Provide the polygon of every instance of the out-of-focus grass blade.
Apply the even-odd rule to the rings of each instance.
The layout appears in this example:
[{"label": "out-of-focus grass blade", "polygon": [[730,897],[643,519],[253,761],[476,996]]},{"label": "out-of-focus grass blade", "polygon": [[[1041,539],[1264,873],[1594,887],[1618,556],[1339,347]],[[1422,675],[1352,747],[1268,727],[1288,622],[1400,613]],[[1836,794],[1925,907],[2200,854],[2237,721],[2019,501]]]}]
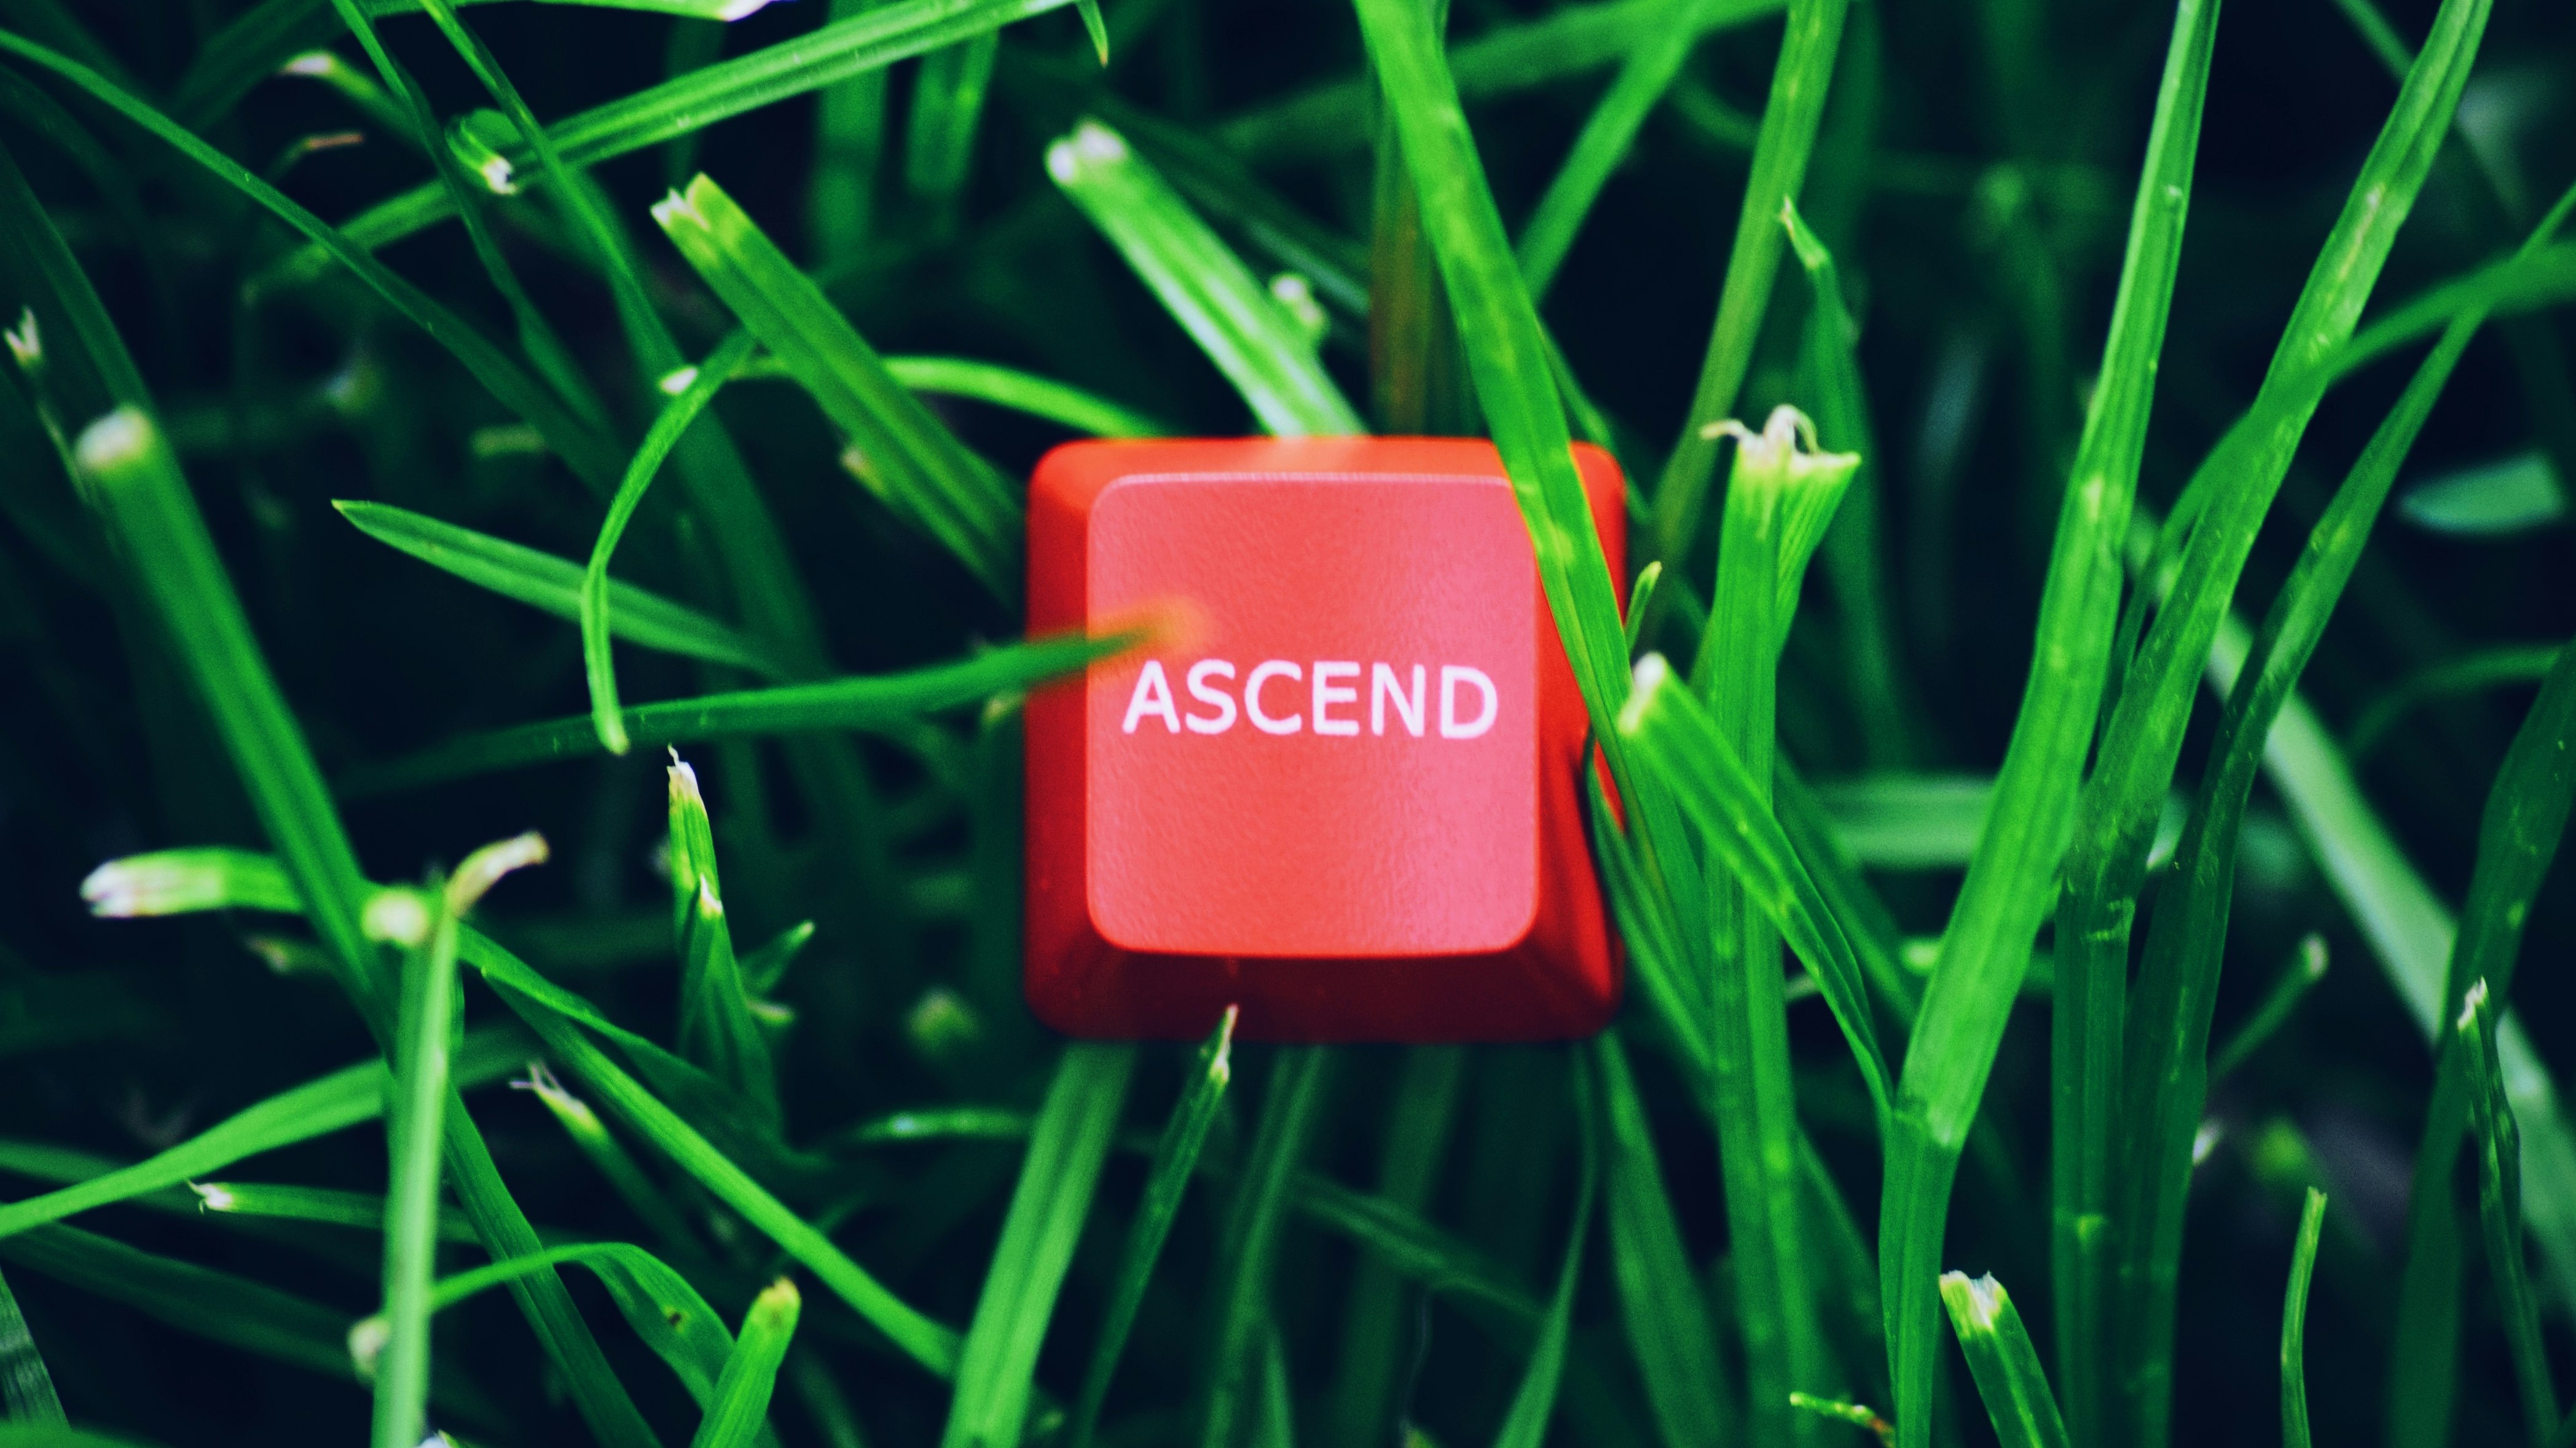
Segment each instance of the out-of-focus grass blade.
[{"label": "out-of-focus grass blade", "polygon": [[1788,0],[1786,30],[1775,68],[1703,365],[1682,431],[1655,489],[1653,547],[1656,557],[1679,561],[1695,535],[1716,464],[1719,442],[1706,429],[1733,414],[1770,299],[1785,238],[1777,220],[1800,190],[1822,116],[1849,0]]},{"label": "out-of-focus grass blade", "polygon": [[1211,1300],[1207,1323],[1210,1349],[1199,1439],[1204,1448],[1230,1448],[1260,1411],[1265,1340],[1271,1329],[1272,1274],[1299,1164],[1322,1113],[1333,1058],[1325,1047],[1283,1049],[1273,1061],[1261,1118],[1236,1184],[1211,1278]]},{"label": "out-of-focus grass blade", "polygon": [[[1341,1317],[1337,1360],[1311,1437],[1330,1442],[1383,1441],[1395,1420],[1404,1344],[1412,1339],[1418,1312],[1416,1288],[1373,1254],[1355,1264]],[[1416,1213],[1428,1209],[1438,1189],[1468,1065],[1468,1048],[1456,1045],[1417,1045],[1406,1050],[1384,1107],[1377,1162],[1377,1193],[1381,1200]]]},{"label": "out-of-focus grass blade", "polygon": [[2485,980],[2471,985],[2456,1030],[2456,1048],[2464,1056],[2473,1154],[2478,1163],[2479,1209],[2490,1273],[2521,1396],[2528,1437],[2533,1448],[2547,1448],[2560,1421],[2535,1297],[2525,1264],[2521,1180],[2522,1144],[2495,1047],[2495,1019]]},{"label": "out-of-focus grass blade", "polygon": [[0,1279],[0,1415],[21,1425],[64,1424],[65,1415],[50,1374],[14,1296],[4,1279]]},{"label": "out-of-focus grass blade", "polygon": [[1371,414],[1380,432],[1393,435],[1472,435],[1479,430],[1476,404],[1454,313],[1441,278],[1438,259],[1424,228],[1419,193],[1391,119],[1380,102],[1376,118],[1364,313],[1368,330]]},{"label": "out-of-focus grass blade", "polygon": [[[565,619],[580,621],[585,570],[569,560],[388,504],[335,499],[333,506],[359,530],[413,557],[474,584]],[[611,633],[636,645],[739,668],[772,681],[789,679],[795,674],[772,650],[699,611],[627,582],[608,580],[605,611]]]},{"label": "out-of-focus grass blade", "polygon": [[79,465],[136,575],[142,580],[247,784],[252,802],[356,998],[367,1001],[379,987],[362,973],[373,954],[358,926],[355,905],[368,888],[322,779],[273,680],[206,527],[163,435],[144,412],[126,405],[85,429],[76,447]]},{"label": "out-of-focus grass blade", "polygon": [[[69,1226],[48,1223],[0,1241],[0,1257],[97,1298],[121,1304],[187,1334],[343,1381],[359,1379],[342,1341],[346,1315],[318,1303],[247,1278],[149,1252]],[[501,1416],[468,1380],[444,1369],[433,1376],[432,1401],[483,1423],[501,1423]]]},{"label": "out-of-focus grass blade", "polygon": [[881,359],[823,294],[712,180],[702,174],[655,206],[653,215],[693,267],[808,391],[852,443],[849,465],[869,491],[894,512],[946,545],[1001,600],[1017,599],[1020,506],[993,467],[972,453],[887,371]]},{"label": "out-of-focus grass blade", "polygon": [[943,1448],[973,1448],[1020,1441],[1033,1389],[1036,1362],[1121,1113],[1137,1050],[1131,1043],[1074,1042],[1067,1047],[1032,1134],[1025,1162],[960,1353],[956,1391],[942,1440]]},{"label": "out-of-focus grass blade", "polygon": [[94,915],[106,918],[154,917],[221,909],[252,909],[293,914],[305,909],[295,884],[273,856],[223,846],[163,851],[117,859],[98,866],[83,882],[80,893]]},{"label": "out-of-focus grass blade", "polygon": [[1496,1448],[1541,1448],[1552,1416],[1565,1365],[1575,1300],[1600,1172],[1594,1106],[1587,1073],[1578,1060],[1574,1072],[1580,1137],[1580,1177],[1568,1242],[1553,1295],[1522,1378],[1495,1441]]},{"label": "out-of-focus grass blade", "polygon": [[1939,1285],[1956,1335],[2003,1448],[2068,1448],[2068,1434],[2033,1343],[2007,1293],[1991,1275],[1972,1280],[1957,1271],[1943,1274]]},{"label": "out-of-focus grass blade", "polygon": [[1666,0],[1660,12],[1639,30],[1636,42],[1607,91],[1598,102],[1523,229],[1516,250],[1533,300],[1544,298],[1603,186],[1625,156],[1647,117],[1677,75],[1707,24],[1706,13],[1731,7],[1728,0]]},{"label": "out-of-focus grass blade", "polygon": [[[805,198],[809,253],[819,271],[834,272],[860,264],[875,225],[876,193],[888,127],[887,72],[880,66],[828,85],[817,98],[814,152]],[[876,0],[831,0],[825,27],[859,17],[875,6]],[[670,179],[675,186],[696,169],[693,165],[675,170]]]},{"label": "out-of-focus grass blade", "polygon": [[2479,466],[2452,471],[2411,486],[2398,500],[2399,516],[2429,531],[2456,536],[2487,537],[2510,535],[2554,524],[2567,516],[2568,508],[2564,487],[2547,455],[2536,450]]},{"label": "out-of-focus grass blade", "polygon": [[2346,736],[2345,754],[2357,762],[2373,752],[2408,712],[2434,700],[2503,685],[2534,683],[2546,675],[2562,650],[2556,644],[2503,646],[2479,651],[2429,667],[2403,680],[2357,716]]},{"label": "out-of-focus grass blade", "polygon": [[2312,988],[2324,978],[2330,962],[2325,937],[2312,932],[2303,938],[2261,1003],[2227,1040],[2209,1054],[2208,1079],[2213,1082],[2223,1079],[2252,1056],[2277,1032]]},{"label": "out-of-focus grass blade", "polygon": [[814,1274],[909,1357],[940,1377],[954,1376],[958,1358],[957,1334],[899,1300],[816,1228],[802,1220],[587,1039],[570,1019],[488,971],[486,978],[544,1041],[555,1060],[578,1076],[637,1133]]},{"label": "out-of-focus grass blade", "polygon": [[[560,121],[547,129],[568,166],[584,167],[701,130],[719,121],[891,65],[988,30],[1058,8],[1069,0],[898,0],[730,60],[722,61]],[[342,234],[361,249],[379,249],[453,215],[453,202],[432,183],[379,203],[352,221]],[[253,282],[254,289],[312,279],[326,266],[324,252],[309,249],[291,255]],[[505,157],[516,171],[527,171],[529,158],[513,148]]]},{"label": "out-of-focus grass blade", "polygon": [[984,32],[925,56],[916,77],[906,137],[905,180],[909,190],[941,216],[950,214],[965,183],[998,52],[999,31]]},{"label": "out-of-focus grass blade", "polygon": [[1401,1274],[1466,1305],[1482,1307],[1518,1329],[1536,1329],[1545,1308],[1494,1260],[1382,1197],[1356,1192],[1310,1173],[1297,1182],[1294,1205],[1303,1218],[1349,1238]]},{"label": "out-of-focus grass blade", "polygon": [[691,1448],[744,1448],[756,1439],[765,1425],[769,1403],[800,1313],[801,1298],[793,1282],[782,1276],[761,1292],[748,1309],[738,1341],[727,1358],[713,1398],[692,1441]]},{"label": "out-of-focus grass blade", "polygon": [[1816,979],[1844,1032],[1880,1112],[1888,1110],[1886,1066],[1878,1045],[1863,973],[1837,918],[1825,902],[1745,769],[1708,714],[1675,678],[1660,655],[1648,655],[1636,668],[1636,689],[1619,718],[1618,727],[1698,826],[1708,849],[1743,883],[1748,898],[1773,922]]},{"label": "out-of-focus grass blade", "polygon": [[[1449,47],[1445,56],[1463,99],[1481,100],[1518,91],[1621,61],[1671,18],[1668,0],[1611,0],[1607,3],[1568,5],[1531,19],[1498,24],[1474,38]],[[1370,79],[1357,77],[1301,92],[1220,124],[1217,139],[1249,160],[1271,163],[1323,156],[1367,145],[1371,138]],[[1721,0],[1700,12],[1702,26],[1712,29],[1749,23],[1780,10],[1782,0]]]},{"label": "out-of-focus grass blade", "polygon": [[[649,747],[762,735],[888,729],[1006,692],[1017,692],[1135,646],[1141,635],[1131,633],[1095,638],[1052,638],[994,648],[969,660],[900,674],[852,677],[810,684],[720,694],[627,708],[622,717],[631,740]],[[595,726],[585,715],[466,735],[400,760],[352,772],[340,785],[352,797],[412,788],[462,777],[597,753],[600,747]]]},{"label": "out-of-focus grass blade", "polygon": [[748,332],[737,332],[720,344],[701,367],[663,379],[666,391],[674,380],[681,384],[647,432],[611,501],[579,583],[578,610],[593,719],[603,746],[612,754],[625,754],[628,744],[619,707],[610,643],[613,599],[608,567],[617,545],[667,455],[751,352],[754,343]]},{"label": "out-of-focus grass blade", "polygon": [[712,827],[693,767],[675,758],[668,768],[668,843],[676,938],[682,963],[677,1039],[681,1056],[739,1092],[774,1130],[783,1119],[776,1068],[760,1025],[752,1014],[749,996],[734,952],[714,852]]},{"label": "out-of-focus grass blade", "polygon": [[1216,1118],[1231,1080],[1230,1048],[1239,1011],[1231,1005],[1199,1052],[1191,1074],[1156,1147],[1148,1173],[1145,1195],[1129,1225],[1118,1271],[1065,1439],[1070,1448],[1091,1448],[1098,1415],[1163,1246],[1194,1171],[1209,1128]]},{"label": "out-of-focus grass blade", "polygon": [[1048,173],[1110,241],[1236,388],[1266,430],[1282,436],[1353,434],[1366,430],[1322,366],[1311,339],[1296,326],[1241,262],[1119,134],[1098,120],[1087,119],[1047,150]]},{"label": "out-of-focus grass blade", "polygon": [[2311,1186],[2306,1192],[2285,1294],[2280,1359],[2283,1448],[2312,1448],[2304,1367],[2305,1327],[2309,1293],[2327,1200],[2325,1193]]},{"label": "out-of-focus grass blade", "polygon": [[1426,6],[1403,0],[1356,0],[1363,36],[1420,203],[1418,207],[1466,348],[1475,390],[1530,530],[1544,590],[1598,738],[1607,741],[1630,684],[1625,633],[1617,613],[1619,599],[1573,458],[1548,344],[1512,253]]},{"label": "out-of-focus grass blade", "polygon": [[[1977,849],[1952,909],[1939,959],[1914,1021],[1898,1090],[1897,1121],[1888,1142],[1879,1228],[1881,1287],[1899,1448],[1923,1448],[1930,1440],[1937,1337],[1934,1303],[1951,1183],[2037,934],[2050,905],[2109,664],[2121,583],[2120,564],[2187,211],[2216,21],[2216,0],[2183,0],[2177,13],[2136,195],[2103,363],[2066,488],[2041,598],[2031,672]],[[2071,1211],[2084,1195],[2061,1178],[2055,1202]],[[2074,1171],[2081,1149],[2065,1140],[2052,1158]],[[2097,1081],[2106,1118],[2114,1080]],[[2059,1095],[2060,1120],[2076,1105]],[[2061,1285],[2060,1317],[2072,1311]]]},{"label": "out-of-focus grass blade", "polygon": [[1608,1244],[1630,1346],[1666,1448],[1723,1442],[1734,1436],[1736,1415],[1726,1396],[1716,1338],[1698,1276],[1684,1247],[1636,1085],[1617,1032],[1601,1035],[1593,1049],[1602,1085],[1607,1124],[1605,1140]]}]

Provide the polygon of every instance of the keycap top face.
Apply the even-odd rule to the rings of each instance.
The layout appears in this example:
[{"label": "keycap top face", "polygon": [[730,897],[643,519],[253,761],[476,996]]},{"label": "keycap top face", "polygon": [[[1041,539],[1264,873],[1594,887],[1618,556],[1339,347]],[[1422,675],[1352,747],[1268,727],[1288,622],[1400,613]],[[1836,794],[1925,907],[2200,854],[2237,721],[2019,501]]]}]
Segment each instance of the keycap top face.
[{"label": "keycap top face", "polygon": [[1128,951],[1205,956],[1354,958],[1473,954],[1507,950],[1528,934],[1539,904],[1537,586],[1526,533],[1506,482],[1490,476],[1167,474],[1120,477],[1092,505],[1087,554],[1089,616],[1098,619],[1153,609],[1186,619],[1182,638],[1091,671],[1086,696],[1088,906],[1094,928],[1107,943]]}]

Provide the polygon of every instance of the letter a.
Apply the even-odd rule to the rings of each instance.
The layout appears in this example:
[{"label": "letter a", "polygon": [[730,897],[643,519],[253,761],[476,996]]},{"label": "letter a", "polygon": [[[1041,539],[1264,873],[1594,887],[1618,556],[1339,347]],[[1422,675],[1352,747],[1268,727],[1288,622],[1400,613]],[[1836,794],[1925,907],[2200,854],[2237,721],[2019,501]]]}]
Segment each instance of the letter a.
[{"label": "letter a", "polygon": [[1181,730],[1179,715],[1165,670],[1159,660],[1149,660],[1144,664],[1125,715],[1123,729],[1125,733],[1134,734],[1142,717],[1158,716],[1165,724],[1168,732],[1178,734]]}]

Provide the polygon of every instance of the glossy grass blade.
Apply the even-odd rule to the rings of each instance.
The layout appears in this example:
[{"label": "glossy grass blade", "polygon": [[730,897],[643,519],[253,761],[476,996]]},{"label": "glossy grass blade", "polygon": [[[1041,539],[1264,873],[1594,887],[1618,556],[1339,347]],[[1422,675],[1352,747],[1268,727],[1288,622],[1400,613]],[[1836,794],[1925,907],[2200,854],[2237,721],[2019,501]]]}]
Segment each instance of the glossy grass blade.
[{"label": "glossy grass blade", "polygon": [[1201,1047],[1177,1104],[1155,1148],[1142,1201],[1130,1223],[1118,1271],[1065,1439],[1071,1448],[1091,1448],[1098,1416],[1155,1266],[1197,1165],[1208,1131],[1218,1115],[1231,1079],[1230,1051],[1239,1010],[1230,1006],[1214,1032]]},{"label": "glossy grass blade", "polygon": [[[2118,1297],[2111,1310],[2123,1328],[2118,1370],[2124,1377],[2169,1378],[2184,1203],[2208,1080],[2209,1031],[2235,878],[2236,841],[2267,736],[2322,635],[2406,456],[2483,317],[2473,310],[2453,320],[2368,445],[2312,534],[2306,550],[2276,598],[2222,717],[2212,760],[2177,852],[2178,878],[2160,897],[2130,1007],[2124,1049],[2127,1085],[2117,1150],[2113,1239]],[[2524,244],[2526,256],[2550,239],[2546,227]]]},{"label": "glossy grass blade", "polygon": [[[717,122],[921,55],[972,35],[1061,7],[1070,0],[898,0],[733,59],[713,64],[557,122],[547,130],[568,166],[585,167],[699,131]],[[432,183],[372,206],[342,230],[351,243],[366,250],[381,248],[454,215],[453,202]],[[252,283],[255,290],[310,280],[327,268],[327,249],[319,246],[291,254]],[[531,157],[513,148],[503,156],[516,171],[527,171]]]},{"label": "glossy grass blade", "polygon": [[1720,440],[1707,429],[1733,415],[1767,309],[1786,238],[1776,221],[1800,190],[1820,126],[1849,0],[1788,0],[1786,29],[1771,83],[1707,349],[1684,426],[1655,488],[1653,546],[1656,557],[1679,562],[1696,534],[1715,469]]},{"label": "glossy grass blade", "polygon": [[[2133,209],[2102,367],[2065,492],[2041,597],[2032,669],[1988,811],[1910,1036],[1887,1155],[1879,1230],[1882,1299],[1899,1448],[1923,1448],[1930,1438],[1937,1327],[1934,1303],[1951,1182],[2039,927],[2050,905],[2110,659],[2121,581],[2119,558],[2135,488],[2187,211],[2217,15],[2215,0],[2186,0],[2178,7]],[[2055,1111],[2073,1111],[2061,1084]],[[2077,1200],[2060,1186],[2060,1211]]]},{"label": "glossy grass blade", "polygon": [[1624,631],[1617,616],[1618,600],[1574,462],[1544,334],[1508,243],[1426,6],[1407,0],[1356,0],[1363,36],[1419,199],[1421,215],[1466,347],[1475,390],[1532,537],[1544,591],[1598,736],[1606,740],[1629,685]]},{"label": "glossy grass blade", "polygon": [[1108,437],[1160,437],[1174,434],[1170,425],[1114,401],[1058,381],[999,364],[957,357],[894,355],[883,359],[895,379],[911,390],[963,397],[1025,413],[1089,435]]},{"label": "glossy grass blade", "polygon": [[2455,1049],[2466,1058],[2472,1154],[2477,1163],[2479,1213],[2498,1313],[2501,1317],[2520,1395],[2527,1436],[2533,1448],[2548,1448],[2560,1418],[2542,1333],[2539,1309],[2526,1266],[2523,1224],[2522,1143],[2505,1087],[2495,1043],[2495,1016],[2484,980],[2471,985],[2457,1028]]},{"label": "glossy grass blade", "polygon": [[1494,1442],[1497,1448],[1541,1448],[1553,1413],[1565,1367],[1575,1301],[1600,1175],[1595,1105],[1586,1070],[1578,1058],[1573,1072],[1581,1143],[1578,1187],[1569,1236],[1555,1289],[1522,1378]]},{"label": "glossy grass blade", "polygon": [[2009,1295],[1991,1275],[1972,1280],[1960,1272],[1949,1272],[1940,1279],[1941,1292],[1955,1332],[1999,1440],[2007,1448],[2067,1448],[2069,1437],[2033,1343]]},{"label": "glossy grass blade", "polygon": [[1086,119],[1047,150],[1048,174],[1108,239],[1236,388],[1266,431],[1283,436],[1357,434],[1366,429],[1324,369],[1313,343],[1266,292],[1242,262],[1118,133],[1099,121]]},{"label": "glossy grass blade", "polygon": [[[362,532],[417,559],[481,587],[571,621],[580,621],[585,575],[581,566],[559,557],[389,504],[335,499],[333,507]],[[699,611],[627,582],[608,580],[604,613],[611,634],[640,646],[735,667],[775,682],[794,677],[794,672],[773,650]]]},{"label": "glossy grass blade", "polygon": [[459,994],[456,987],[457,909],[447,889],[385,891],[370,902],[366,919],[372,933],[400,945],[403,957],[393,1053],[393,1101],[386,1120],[391,1173],[385,1203],[382,1288],[385,1341],[373,1374],[375,1386],[372,1441],[374,1448],[415,1448],[424,1435],[430,1351],[428,1294],[434,1270],[439,1210],[441,1118],[449,1095],[450,1036]]},{"label": "glossy grass blade", "polygon": [[2282,1436],[2283,1448],[2312,1448],[2305,1373],[2305,1327],[2310,1289],[2327,1201],[2325,1193],[2313,1187],[2307,1190],[2295,1242],[2284,1303],[2280,1353]]},{"label": "glossy grass blade", "polygon": [[713,181],[702,174],[654,207],[654,216],[683,255],[770,352],[781,360],[851,442],[850,468],[879,502],[947,547],[998,599],[1017,599],[1020,506],[992,466],[965,448],[943,424],[887,372],[882,360],[824,295]]},{"label": "glossy grass blade", "polygon": [[1685,1249],[1646,1119],[1645,1109],[1617,1032],[1599,1036],[1592,1052],[1601,1082],[1607,1128],[1604,1138],[1607,1241],[1630,1348],[1666,1448],[1731,1441],[1735,1436],[1736,1410],[1728,1401],[1716,1336],[1697,1274]]},{"label": "glossy grass blade", "polygon": [[759,1437],[766,1424],[769,1403],[800,1314],[801,1298],[793,1282],[783,1276],[764,1289],[747,1310],[740,1335],[726,1361],[714,1394],[692,1442],[692,1448],[745,1448]]},{"label": "glossy grass blade", "polygon": [[956,1390],[942,1440],[943,1448],[972,1448],[1020,1442],[1028,1418],[1036,1364],[1124,1104],[1137,1050],[1127,1043],[1075,1042],[1067,1046],[1030,1138],[1027,1155],[960,1352]]},{"label": "glossy grass blade", "polygon": [[[252,1219],[312,1222],[348,1227],[372,1233],[382,1232],[387,1214],[386,1197],[368,1193],[288,1184],[218,1181],[188,1183],[203,1212]],[[471,1223],[458,1211],[442,1206],[436,1218],[435,1231],[440,1242],[476,1242]]]}]

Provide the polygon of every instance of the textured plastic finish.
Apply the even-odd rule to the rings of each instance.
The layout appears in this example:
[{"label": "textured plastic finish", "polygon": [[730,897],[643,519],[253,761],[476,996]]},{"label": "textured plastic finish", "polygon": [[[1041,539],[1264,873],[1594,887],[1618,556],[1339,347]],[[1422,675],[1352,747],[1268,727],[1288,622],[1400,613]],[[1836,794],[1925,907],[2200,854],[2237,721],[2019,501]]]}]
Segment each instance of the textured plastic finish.
[{"label": "textured plastic finish", "polygon": [[[1157,646],[1039,691],[1027,706],[1028,820],[1027,997],[1043,1021],[1080,1037],[1195,1036],[1239,1002],[1243,1035],[1272,1040],[1538,1040],[1597,1031],[1616,1004],[1619,976],[1583,835],[1577,775],[1585,715],[1540,590],[1527,534],[1491,444],[1449,438],[1074,443],[1042,459],[1031,485],[1029,593],[1033,633],[1158,615],[1168,626]],[[1607,454],[1585,448],[1577,456],[1614,571],[1624,544],[1620,477]]]}]

